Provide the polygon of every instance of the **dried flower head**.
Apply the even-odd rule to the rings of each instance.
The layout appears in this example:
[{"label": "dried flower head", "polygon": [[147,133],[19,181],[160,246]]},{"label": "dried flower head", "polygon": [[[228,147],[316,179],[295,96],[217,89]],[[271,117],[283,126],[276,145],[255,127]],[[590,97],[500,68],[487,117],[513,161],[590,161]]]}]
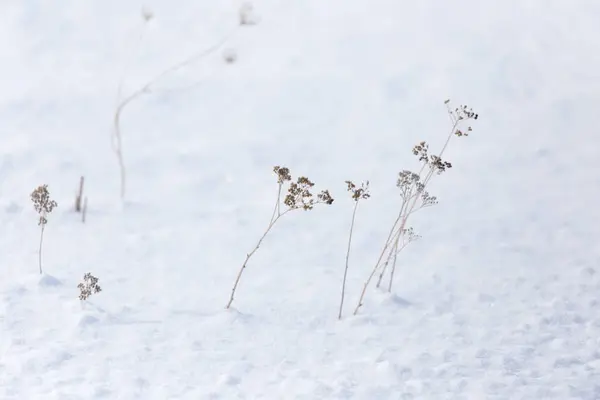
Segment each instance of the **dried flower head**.
[{"label": "dried flower head", "polygon": [[310,210],[313,208],[314,202],[313,196],[310,190],[315,184],[305,177],[299,177],[296,182],[289,183],[288,193],[285,198],[284,203],[286,205],[291,209],[301,208],[305,210]]},{"label": "dried flower head", "polygon": [[323,190],[322,192],[318,194],[317,199],[318,197],[319,202],[324,204],[331,205],[334,201],[333,197],[330,194],[328,190]]},{"label": "dried flower head", "polygon": [[421,238],[421,236],[415,233],[414,229],[411,227],[403,230],[403,234],[406,239],[407,242],[411,242],[417,240]]},{"label": "dried flower head", "polygon": [[408,170],[404,170],[399,173],[399,177],[397,181],[397,187],[411,186],[419,182],[419,175],[411,171]]},{"label": "dried flower head", "polygon": [[426,191],[422,191],[421,193],[422,207],[426,207],[435,205],[438,203],[437,198],[436,196],[432,196]]},{"label": "dried flower head", "polygon": [[83,301],[88,299],[92,294],[101,292],[102,290],[98,283],[98,278],[90,274],[92,273],[86,273],[83,278],[83,282],[78,284],[77,288],[78,287],[80,291],[79,299]]},{"label": "dried flower head", "polygon": [[39,220],[38,225],[45,225],[47,222],[47,214],[52,212],[52,211],[57,205],[56,201],[50,199],[50,194],[48,190],[48,185],[44,184],[35,189],[31,194],[31,199],[34,205],[35,210],[39,215]]},{"label": "dried flower head", "polygon": [[419,161],[423,161],[427,162],[428,158],[428,151],[429,145],[424,141],[421,142],[414,146],[412,151],[414,155],[418,157]]},{"label": "dried flower head", "polygon": [[359,188],[351,181],[344,181],[347,185],[347,191],[351,193],[351,196],[353,200],[357,201],[361,199],[367,199],[370,197],[369,190],[369,181],[363,182]]},{"label": "dried flower head", "polygon": [[461,129],[457,126],[459,122],[469,120],[477,120],[479,115],[466,105],[462,105],[453,109],[449,106],[450,100],[446,100],[445,103],[448,109],[449,114],[453,123],[454,123],[456,129],[453,133],[459,137],[465,136],[469,136],[469,133],[472,132],[472,127],[468,126],[465,130]]},{"label": "dried flower head", "polygon": [[275,166],[273,169],[275,173],[278,177],[278,183],[281,184],[286,181],[291,181],[291,177],[289,169],[285,167]]},{"label": "dried flower head", "polygon": [[429,164],[433,170],[435,170],[438,174],[438,175],[445,171],[447,169],[448,169],[452,168],[452,164],[450,162],[444,161],[439,157],[434,155],[432,155],[429,160]]},{"label": "dried flower head", "polygon": [[408,170],[404,170],[399,173],[399,176],[397,182],[397,186],[400,190],[401,196],[405,200],[417,193],[423,192],[424,186],[420,181],[420,175]]}]

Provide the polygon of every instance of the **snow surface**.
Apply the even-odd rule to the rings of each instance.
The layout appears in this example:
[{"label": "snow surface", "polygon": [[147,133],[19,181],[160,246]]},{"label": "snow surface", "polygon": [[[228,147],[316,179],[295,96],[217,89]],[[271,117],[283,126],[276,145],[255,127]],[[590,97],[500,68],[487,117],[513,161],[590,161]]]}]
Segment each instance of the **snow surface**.
[{"label": "snow surface", "polygon": [[[144,29],[140,2],[119,0],[57,2],[4,0],[0,8],[0,399],[600,399],[600,139],[600,3],[596,0],[413,1],[385,0],[253,0],[257,25],[237,27],[240,1],[147,1],[143,5],[155,15]],[[409,149],[420,139],[440,147],[450,127],[443,103],[446,98],[472,106],[480,115],[471,137],[452,140],[447,156],[455,167],[435,181],[430,189],[441,203],[414,216],[412,226],[424,237],[403,251],[392,295],[371,288],[358,317],[349,316],[398,207],[397,172],[418,166]],[[276,192],[272,165],[285,165],[333,192],[334,205],[286,215],[251,260],[231,310],[224,310],[237,270],[267,224]],[[128,189],[125,202],[120,202],[118,167],[109,143],[118,84],[125,71],[123,95],[127,95],[170,66],[227,38],[227,42],[213,54],[167,75],[124,111],[122,122]],[[352,206],[343,181],[370,179],[373,197],[359,206],[350,267],[346,319],[335,319]],[[44,244],[45,275],[37,274],[38,225],[28,194],[44,182],[60,205],[49,217]],[[87,271],[99,277],[103,290],[82,307],[76,286]],[[80,175],[85,175],[89,209],[86,225],[71,208]],[[225,64],[222,54],[237,54],[235,63]]]}]

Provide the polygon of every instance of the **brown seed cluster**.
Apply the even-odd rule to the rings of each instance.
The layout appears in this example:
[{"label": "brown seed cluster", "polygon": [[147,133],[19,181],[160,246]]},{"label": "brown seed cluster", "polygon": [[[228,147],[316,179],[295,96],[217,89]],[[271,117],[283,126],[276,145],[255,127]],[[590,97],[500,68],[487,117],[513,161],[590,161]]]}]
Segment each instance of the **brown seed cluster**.
[{"label": "brown seed cluster", "polygon": [[[479,115],[466,105],[462,105],[452,110],[448,105],[450,101],[446,99],[445,103],[448,107],[448,111],[455,124],[459,124],[457,123],[464,120],[477,120]],[[466,130],[458,129],[455,130],[454,134],[459,137],[465,136],[469,136],[469,133],[472,132],[472,127],[468,126]]]},{"label": "brown seed cluster", "polygon": [[312,204],[314,201],[312,198],[312,194],[309,189],[315,185],[308,178],[304,177],[299,177],[296,182],[291,182],[288,189],[288,193],[285,198],[284,203],[286,205],[291,209],[302,208],[305,210],[309,210],[312,209]]},{"label": "brown seed cluster", "polygon": [[84,282],[78,284],[77,288],[78,287],[80,291],[79,299],[83,301],[88,299],[92,294],[101,292],[102,290],[98,283],[98,278],[90,274],[92,273],[86,273],[83,278]]},{"label": "brown seed cluster", "polygon": [[333,197],[331,195],[328,190],[322,190],[317,196],[319,202],[324,204],[331,205],[334,201]]},{"label": "brown seed cluster", "polygon": [[354,201],[357,201],[361,199],[367,199],[370,197],[369,188],[369,181],[363,182],[359,188],[351,181],[344,181],[347,185],[347,191],[351,193],[351,196]]},{"label": "brown seed cluster", "polygon": [[291,210],[296,209],[311,210],[315,204],[321,203],[331,205],[334,200],[327,189],[321,192],[316,196],[316,200],[311,190],[314,185],[315,184],[306,177],[302,176],[297,178],[296,182],[293,182],[289,169],[285,167],[275,166],[273,170],[277,176],[277,183],[281,186],[286,182],[290,182],[287,192],[283,202]]},{"label": "brown seed cluster", "polygon": [[278,184],[282,184],[286,181],[291,181],[291,177],[289,169],[285,167],[275,166],[273,169],[275,173],[278,177]]},{"label": "brown seed cluster", "polygon": [[31,199],[34,205],[34,207],[37,213],[40,214],[39,219],[38,225],[44,225],[48,222],[46,217],[48,213],[51,213],[54,208],[57,207],[56,201],[50,199],[50,194],[48,190],[48,185],[44,184],[35,189],[31,194]]},{"label": "brown seed cluster", "polygon": [[434,155],[429,155],[428,151],[429,147],[424,140],[413,147],[412,151],[414,155],[418,157],[419,161],[426,163],[428,165],[439,174],[440,174],[450,168],[452,168],[452,164],[450,162],[444,161],[438,156]]},{"label": "brown seed cluster", "polygon": [[438,175],[445,171],[447,169],[452,168],[452,164],[450,162],[444,161],[439,157],[434,155],[432,155],[429,160],[429,164],[438,174]]},{"label": "brown seed cluster", "polygon": [[427,162],[428,160],[428,148],[429,148],[428,144],[424,141],[421,142],[414,146],[412,151],[414,155],[418,157],[419,161],[422,161]]}]

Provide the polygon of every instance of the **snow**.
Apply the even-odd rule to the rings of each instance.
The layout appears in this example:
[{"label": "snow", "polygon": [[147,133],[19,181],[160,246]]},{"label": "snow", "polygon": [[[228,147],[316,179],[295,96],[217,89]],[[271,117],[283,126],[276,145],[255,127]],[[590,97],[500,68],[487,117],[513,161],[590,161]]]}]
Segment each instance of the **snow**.
[{"label": "snow", "polygon": [[[64,1],[60,3],[9,0],[0,4],[0,385],[0,399],[600,399],[600,173],[598,135],[600,123],[600,3],[594,0],[477,2],[472,0],[400,2],[396,0],[252,1],[255,25],[237,26],[241,2],[151,1]],[[423,238],[403,250],[392,294],[371,288],[357,317],[351,315],[366,277],[375,262],[399,205],[395,180],[399,170],[419,168],[409,149],[418,141],[427,140],[434,149],[442,145],[450,127],[443,100],[471,105],[480,116],[470,137],[453,139],[446,155],[454,167],[434,180],[430,190],[441,203],[416,214],[410,223]],[[286,215],[275,227],[245,270],[232,309],[224,310],[237,270],[268,224],[277,190],[273,165],[286,165],[295,176],[305,175],[334,196],[335,204]],[[119,169],[110,141],[119,81],[126,97],[168,68],[226,39],[214,53],[167,75],[125,109],[121,123],[128,182],[125,200],[119,199]],[[359,205],[351,255],[345,319],[336,320],[352,206],[343,181],[370,180],[372,197]],[[44,235],[44,275],[38,273],[39,226],[28,194],[44,182],[59,205],[49,216]],[[89,209],[85,225],[72,209],[80,175],[85,175]],[[87,271],[98,277],[103,290],[82,304],[76,287]],[[144,25],[141,9],[152,11],[154,17]],[[222,57],[237,54],[232,64]]]}]

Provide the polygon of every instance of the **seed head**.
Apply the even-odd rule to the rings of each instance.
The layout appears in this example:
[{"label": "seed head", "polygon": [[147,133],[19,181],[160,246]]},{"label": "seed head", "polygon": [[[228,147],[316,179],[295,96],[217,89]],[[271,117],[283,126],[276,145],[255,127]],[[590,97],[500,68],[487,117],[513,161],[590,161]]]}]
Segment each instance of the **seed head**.
[{"label": "seed head", "polygon": [[56,201],[50,199],[50,194],[48,190],[48,185],[45,184],[40,186],[33,191],[30,196],[36,211],[39,215],[39,220],[38,225],[45,225],[47,222],[47,214],[52,212],[52,211],[57,205]]}]

